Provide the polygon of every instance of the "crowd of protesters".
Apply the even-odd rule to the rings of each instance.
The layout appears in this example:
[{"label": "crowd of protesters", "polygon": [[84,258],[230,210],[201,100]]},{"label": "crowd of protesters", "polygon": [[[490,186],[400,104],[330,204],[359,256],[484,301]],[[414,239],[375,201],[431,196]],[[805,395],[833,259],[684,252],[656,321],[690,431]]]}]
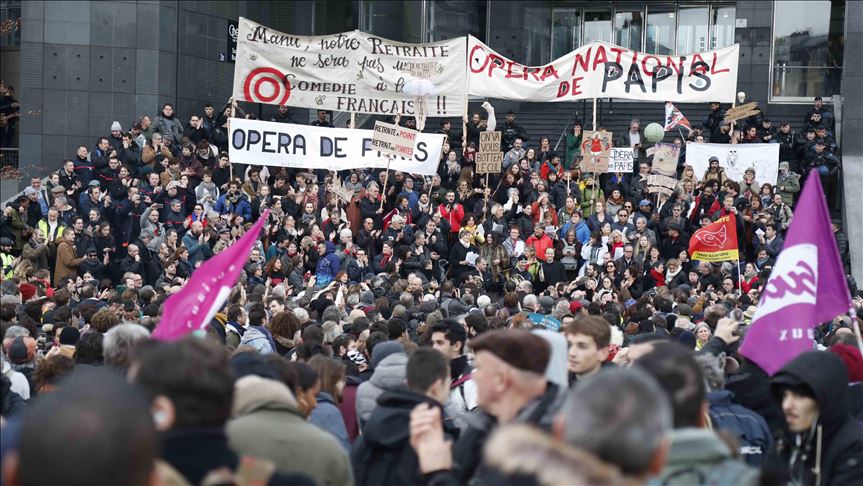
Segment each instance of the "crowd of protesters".
[{"label": "crowd of protesters", "polygon": [[[846,315],[815,328],[817,349],[801,355],[772,377],[737,352],[793,217],[796,196],[811,168],[831,188],[841,167],[831,113],[818,97],[803,124],[781,122],[777,130],[763,114],[728,125],[718,102],[686,138],[696,143],[780,143],[779,178],[774,186],[750,169],[743,180],[730,180],[717,158],[703,174],[680,162],[677,189],[667,198],[648,192],[649,143],[637,119],[615,144],[636,149],[634,173],[588,174],[579,170],[583,124],[577,120],[558,153],[547,136],[531,136],[510,111],[496,129],[502,132],[503,171],[487,176],[473,173],[479,134],[489,123],[476,113],[462,123],[442,122],[440,132],[449,135],[434,177],[378,170],[328,171],[232,164],[226,150],[230,117],[247,115],[230,103],[218,108],[208,104],[184,123],[167,102],[157,116],[137,118],[127,132],[119,121],[92,147],[81,147],[44,181],[34,177],[22,196],[5,207],[0,228],[4,484],[134,484],[528,484],[782,484],[862,484],[863,476],[863,360]],[[181,289],[198,267],[243,235],[267,209],[270,214],[237,284],[205,330],[174,344],[151,340],[166,298]],[[692,261],[687,250],[693,231],[733,213],[738,229],[740,264]],[[835,239],[847,267],[848,240],[835,221]],[[295,123],[286,106],[271,121]],[[312,125],[333,126],[323,110]],[[853,280],[848,280],[858,308],[863,305]]]}]

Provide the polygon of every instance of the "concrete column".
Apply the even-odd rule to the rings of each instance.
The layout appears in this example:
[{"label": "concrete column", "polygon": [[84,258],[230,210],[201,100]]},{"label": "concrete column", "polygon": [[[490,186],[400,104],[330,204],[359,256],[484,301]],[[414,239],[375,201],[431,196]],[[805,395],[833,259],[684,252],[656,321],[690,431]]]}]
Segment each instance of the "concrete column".
[{"label": "concrete column", "polygon": [[863,24],[858,20],[863,18],[863,2],[846,2],[844,58],[846,62],[843,68],[842,87],[843,102],[842,111],[842,163],[844,178],[844,219],[850,246],[852,273],[859,286],[863,283],[863,219],[863,193],[860,189],[863,178],[863,116],[863,66],[858,62],[854,62],[863,50]]}]

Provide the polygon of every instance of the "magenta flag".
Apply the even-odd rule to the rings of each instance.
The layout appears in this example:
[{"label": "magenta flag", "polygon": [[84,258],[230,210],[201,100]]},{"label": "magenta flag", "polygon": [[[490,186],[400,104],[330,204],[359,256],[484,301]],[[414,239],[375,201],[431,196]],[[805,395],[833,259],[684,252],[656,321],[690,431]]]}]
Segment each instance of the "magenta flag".
[{"label": "magenta flag", "polygon": [[154,339],[165,341],[176,341],[193,332],[204,328],[223,305],[237,281],[252,249],[260,234],[261,229],[269,214],[268,209],[261,216],[257,222],[238,240],[229,247],[206,261],[193,272],[189,280],[180,291],[172,295],[165,301],[161,318],[152,335]]},{"label": "magenta flag", "polygon": [[814,169],[810,173],[795,210],[782,251],[764,288],[751,326],[746,334],[740,350],[741,354],[756,363],[771,376],[799,354],[814,349],[814,327],[849,311],[853,307],[832,228],[818,172]]}]

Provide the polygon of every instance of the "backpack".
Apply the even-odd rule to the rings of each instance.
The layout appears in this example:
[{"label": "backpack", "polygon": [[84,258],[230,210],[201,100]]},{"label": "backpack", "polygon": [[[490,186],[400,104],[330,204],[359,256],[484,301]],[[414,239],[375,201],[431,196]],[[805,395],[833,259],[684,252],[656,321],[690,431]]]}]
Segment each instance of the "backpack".
[{"label": "backpack", "polygon": [[472,379],[472,370],[469,366],[465,373],[460,376],[457,380],[451,382],[450,389],[451,390],[458,388],[463,402],[465,405],[467,411],[471,411],[467,407],[467,403],[465,394],[464,389],[464,384],[468,381]]}]

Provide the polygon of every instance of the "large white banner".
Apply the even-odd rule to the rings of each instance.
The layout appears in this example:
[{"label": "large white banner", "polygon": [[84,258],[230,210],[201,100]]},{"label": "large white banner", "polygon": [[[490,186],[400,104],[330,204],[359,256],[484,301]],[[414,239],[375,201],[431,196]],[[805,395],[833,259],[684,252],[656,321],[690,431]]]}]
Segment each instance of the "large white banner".
[{"label": "large white banner", "polygon": [[720,165],[731,180],[742,181],[747,168],[754,168],[756,172],[755,180],[760,183],[769,183],[775,186],[778,175],[779,143],[745,144],[707,144],[686,142],[686,164],[691,165],[700,181],[709,165],[709,157],[716,156],[719,160]]},{"label": "large white banner", "polygon": [[[321,127],[232,118],[230,122],[229,155],[232,162],[249,164],[311,169],[341,170],[363,168],[387,168],[388,158],[372,148],[373,130]],[[432,175],[437,171],[445,135],[420,133],[417,138],[412,159],[393,157],[389,169],[415,174]]]},{"label": "large white banner", "polygon": [[468,42],[468,74],[470,95],[521,101],[554,102],[606,97],[655,101],[694,102],[732,102],[736,93],[739,45],[735,45],[713,51],[673,56],[649,54],[630,50],[611,44],[594,41],[543,66],[525,66],[502,56],[471,35]]},{"label": "large white banner", "polygon": [[297,36],[280,32],[240,17],[233,90],[234,100],[350,112],[378,114],[415,114],[420,98],[404,92],[417,84],[425,96],[425,114],[429,116],[459,116],[463,114],[466,89],[466,41],[464,37],[426,44],[409,44],[392,41],[358,31],[321,36]]}]

